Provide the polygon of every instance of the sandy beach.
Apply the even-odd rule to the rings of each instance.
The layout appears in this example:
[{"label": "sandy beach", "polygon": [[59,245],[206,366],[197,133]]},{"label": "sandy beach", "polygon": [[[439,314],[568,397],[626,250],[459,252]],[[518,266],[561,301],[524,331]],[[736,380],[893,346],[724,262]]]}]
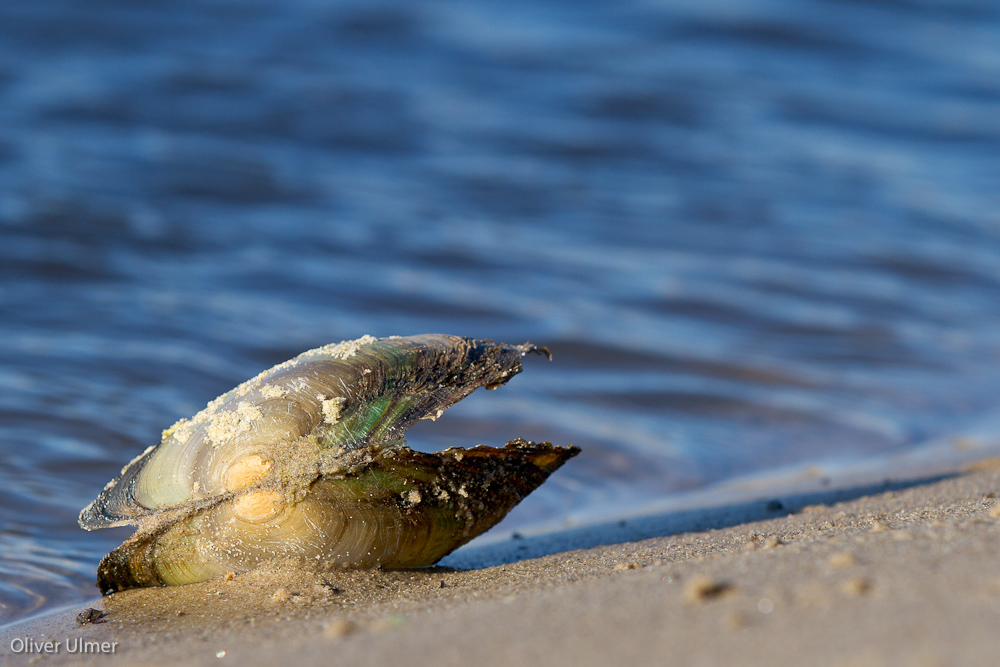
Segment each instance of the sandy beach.
[{"label": "sandy beach", "polygon": [[[371,664],[444,665],[495,664],[600,665],[607,664],[996,665],[1000,622],[1000,527],[1000,459],[991,459],[950,474],[812,494],[800,494],[720,509],[704,516],[725,526],[515,560],[513,553],[546,550],[538,538],[514,539],[504,564],[465,570],[341,571],[296,561],[275,562],[230,579],[186,586],[128,591],[5,628],[0,646],[4,660],[14,664],[251,664]],[[77,625],[76,617],[90,606],[107,614],[99,623]]]}]

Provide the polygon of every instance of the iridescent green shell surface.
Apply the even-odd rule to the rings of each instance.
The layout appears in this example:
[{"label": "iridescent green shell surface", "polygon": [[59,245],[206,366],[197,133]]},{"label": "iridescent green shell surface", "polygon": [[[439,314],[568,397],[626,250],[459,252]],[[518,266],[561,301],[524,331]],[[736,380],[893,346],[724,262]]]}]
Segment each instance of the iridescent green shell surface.
[{"label": "iridescent green shell surface", "polygon": [[511,508],[579,450],[514,439],[503,448],[450,449],[436,454],[415,452],[404,445],[403,432],[418,419],[434,418],[479,387],[496,388],[521,371],[521,358],[530,352],[548,353],[530,344],[516,346],[444,335],[380,338],[367,337],[308,351],[261,374],[211,402],[204,411],[165,430],[162,442],[134,459],[79,516],[80,525],[88,530],[130,524],[139,526],[134,535],[100,562],[97,583],[104,594],[135,587],[190,583],[249,569],[267,559],[292,556],[316,558],[345,567],[417,567],[431,564],[496,524]]}]

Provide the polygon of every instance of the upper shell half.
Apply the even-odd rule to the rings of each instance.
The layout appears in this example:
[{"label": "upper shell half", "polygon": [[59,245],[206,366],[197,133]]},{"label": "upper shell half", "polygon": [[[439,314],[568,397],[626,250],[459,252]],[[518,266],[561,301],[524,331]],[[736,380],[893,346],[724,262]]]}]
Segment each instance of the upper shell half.
[{"label": "upper shell half", "polygon": [[247,569],[266,558],[285,556],[319,557],[345,566],[413,566],[430,564],[499,521],[508,510],[578,450],[517,441],[502,449],[481,447],[430,454],[415,453],[401,444],[404,431],[419,418],[437,418],[445,409],[479,387],[495,388],[520,371],[522,355],[545,350],[529,345],[514,346],[443,335],[428,335],[405,338],[364,338],[312,350],[266,371],[215,400],[190,420],[182,420],[166,431],[161,443],[134,459],[80,515],[80,525],[89,529],[138,523],[139,531],[100,563],[99,586],[106,592],[137,586],[192,582]]}]

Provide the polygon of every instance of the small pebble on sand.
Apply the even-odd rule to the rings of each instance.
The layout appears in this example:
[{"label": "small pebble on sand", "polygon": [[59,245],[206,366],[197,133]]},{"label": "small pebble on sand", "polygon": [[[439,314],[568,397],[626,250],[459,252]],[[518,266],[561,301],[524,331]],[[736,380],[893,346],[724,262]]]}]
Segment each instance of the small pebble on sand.
[{"label": "small pebble on sand", "polygon": [[684,589],[685,599],[690,603],[704,602],[713,599],[717,598],[732,590],[732,586],[725,582],[717,581],[702,574],[691,579],[686,585]]},{"label": "small pebble on sand", "polygon": [[832,555],[829,560],[830,567],[834,569],[842,569],[852,567],[857,565],[857,560],[854,555],[848,552],[839,552]]},{"label": "small pebble on sand", "polygon": [[863,595],[869,593],[873,586],[867,581],[858,577],[853,577],[844,582],[841,587],[842,591],[845,593],[853,595]]},{"label": "small pebble on sand", "polygon": [[355,631],[355,625],[350,621],[344,618],[337,618],[325,623],[323,631],[323,636],[328,639],[337,639],[348,635]]}]

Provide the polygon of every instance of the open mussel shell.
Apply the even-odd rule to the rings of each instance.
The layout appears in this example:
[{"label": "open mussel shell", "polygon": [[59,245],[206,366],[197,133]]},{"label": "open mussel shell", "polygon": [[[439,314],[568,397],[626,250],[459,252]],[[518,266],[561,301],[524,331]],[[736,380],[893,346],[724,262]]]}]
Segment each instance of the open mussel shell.
[{"label": "open mussel shell", "polygon": [[205,410],[165,431],[163,441],[131,462],[79,516],[84,529],[133,524],[140,526],[134,535],[100,562],[97,582],[103,593],[143,586],[189,583],[248,569],[269,558],[294,556],[316,558],[345,567],[413,567],[431,564],[498,522],[511,508],[578,450],[517,440],[502,448],[479,447],[426,454],[412,451],[402,443],[405,429],[421,417],[435,419],[448,407],[481,386],[496,388],[521,370],[521,356],[546,350],[529,345],[514,346],[443,335],[429,335],[406,338],[365,338],[312,350],[269,370],[213,401]]}]

